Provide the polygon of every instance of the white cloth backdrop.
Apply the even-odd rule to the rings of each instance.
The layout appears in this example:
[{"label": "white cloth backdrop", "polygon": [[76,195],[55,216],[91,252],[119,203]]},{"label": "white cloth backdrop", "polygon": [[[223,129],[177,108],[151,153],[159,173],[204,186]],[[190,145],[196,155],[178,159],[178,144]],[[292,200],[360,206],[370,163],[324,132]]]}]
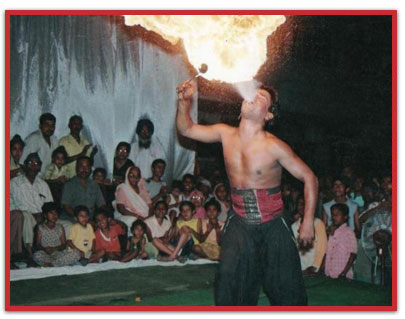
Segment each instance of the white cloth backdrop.
[{"label": "white cloth backdrop", "polygon": [[[178,142],[175,124],[176,104],[176,88],[179,83],[190,77],[180,55],[170,55],[157,46],[146,43],[139,39],[128,40],[119,27],[113,23],[114,17],[86,16],[12,16],[11,21],[11,84],[10,137],[17,133],[24,138],[30,133],[38,128],[38,117],[45,112],[51,112],[57,119],[55,135],[59,138],[69,133],[68,120],[71,115],[78,114],[84,118],[84,136],[100,148],[95,160],[95,166],[104,166],[111,175],[115,147],[119,141],[133,142],[137,120],[145,114],[154,122],[156,135],[162,143],[167,157],[166,180],[170,182],[193,170],[195,157],[193,152],[182,147]],[[197,120],[197,97],[191,113],[193,119]]]}]

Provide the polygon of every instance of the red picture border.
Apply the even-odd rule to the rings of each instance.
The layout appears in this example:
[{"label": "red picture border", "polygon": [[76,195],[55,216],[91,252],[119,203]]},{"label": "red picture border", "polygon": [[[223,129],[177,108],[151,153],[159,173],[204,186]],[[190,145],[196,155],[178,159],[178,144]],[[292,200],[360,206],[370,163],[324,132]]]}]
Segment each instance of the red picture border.
[{"label": "red picture border", "polygon": [[[391,10],[5,10],[5,17],[5,139],[5,261],[5,311],[11,311],[286,311],[397,311],[397,10]],[[295,307],[289,306],[240,306],[236,307],[214,306],[10,306],[10,299],[10,167],[10,150],[8,146],[10,139],[10,16],[15,15],[136,15],[144,15],[168,14],[175,15],[235,14],[308,15],[392,15],[392,184],[393,188],[392,225],[392,245],[393,249],[392,260],[392,306],[299,306]]]}]

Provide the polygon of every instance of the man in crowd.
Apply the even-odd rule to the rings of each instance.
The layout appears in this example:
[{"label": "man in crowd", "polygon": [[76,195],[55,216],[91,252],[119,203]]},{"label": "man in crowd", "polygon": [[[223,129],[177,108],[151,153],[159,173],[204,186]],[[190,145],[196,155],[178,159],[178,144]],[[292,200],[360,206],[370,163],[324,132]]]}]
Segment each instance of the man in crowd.
[{"label": "man in crowd", "polygon": [[14,215],[14,211],[20,211],[23,215],[23,220],[22,237],[28,253],[31,258],[32,256],[32,247],[34,236],[34,228],[37,223],[41,222],[43,218],[42,209],[42,205],[47,202],[52,202],[53,198],[51,192],[47,183],[38,176],[41,169],[42,162],[37,153],[28,154],[24,162],[25,173],[14,178],[10,182],[10,199],[11,205],[10,209]]},{"label": "man in crowd", "polygon": [[21,161],[25,161],[28,155],[32,153],[37,153],[42,163],[40,174],[40,176],[43,174],[48,164],[50,164],[52,160],[52,152],[56,149],[58,145],[58,141],[54,134],[56,122],[55,116],[50,113],[45,113],[40,116],[39,121],[39,130],[32,133],[26,138],[25,142],[25,146],[22,157],[21,156]]},{"label": "man in crowd", "polygon": [[162,144],[156,136],[153,136],[154,132],[154,125],[151,120],[144,118],[138,121],[136,129],[137,141],[131,145],[131,149],[130,158],[141,171],[141,175],[145,177],[150,175],[150,169],[152,164],[154,160],[159,159],[165,159],[165,153]]},{"label": "man in crowd", "polygon": [[76,162],[76,176],[66,183],[63,190],[61,202],[64,212],[64,213],[60,218],[74,222],[74,208],[79,205],[87,206],[90,212],[89,217],[92,219],[96,208],[105,207],[105,201],[99,186],[95,181],[90,178],[92,163],[90,158],[86,157],[79,157]]},{"label": "man in crowd", "polygon": [[97,152],[97,148],[96,146],[91,149],[91,144],[85,138],[81,136],[81,132],[83,128],[83,119],[77,115],[73,115],[69,120],[69,124],[70,134],[61,138],[58,144],[64,146],[68,156],[66,160],[67,170],[67,177],[70,179],[76,175],[76,160],[80,157],[88,155],[92,159]]}]

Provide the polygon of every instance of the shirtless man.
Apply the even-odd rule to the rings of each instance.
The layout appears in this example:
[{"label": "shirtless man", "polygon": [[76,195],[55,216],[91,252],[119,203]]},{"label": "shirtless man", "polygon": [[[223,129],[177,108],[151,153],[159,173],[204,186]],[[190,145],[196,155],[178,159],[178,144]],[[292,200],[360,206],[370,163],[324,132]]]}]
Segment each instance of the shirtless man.
[{"label": "shirtless man", "polygon": [[267,89],[258,89],[253,102],[243,101],[241,111],[241,121],[239,127],[233,127],[223,124],[204,126],[194,123],[189,114],[196,82],[184,82],[178,88],[177,128],[182,135],[205,143],[222,142],[225,164],[231,187],[232,208],[223,231],[220,261],[216,276],[215,299],[216,305],[222,306],[243,305],[257,305],[259,293],[262,285],[272,305],[307,305],[307,298],[301,271],[300,261],[294,237],[281,215],[283,210],[280,188],[283,167],[304,184],[305,210],[299,233],[300,244],[304,246],[311,245],[314,235],[314,213],[317,200],[318,180],[311,170],[291,149],[288,145],[264,129],[266,122],[274,118],[272,105],[276,98],[275,91]]}]

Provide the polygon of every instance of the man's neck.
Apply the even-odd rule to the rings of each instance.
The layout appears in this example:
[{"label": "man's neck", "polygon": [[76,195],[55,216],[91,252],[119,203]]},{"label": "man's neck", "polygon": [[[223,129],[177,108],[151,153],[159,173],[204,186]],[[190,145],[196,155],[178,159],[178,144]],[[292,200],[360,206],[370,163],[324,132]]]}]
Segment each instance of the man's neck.
[{"label": "man's neck", "polygon": [[239,136],[243,139],[250,140],[251,138],[264,136],[265,134],[262,123],[257,122],[242,118],[242,119],[239,126]]},{"label": "man's neck", "polygon": [[79,143],[80,143],[80,133],[78,134],[72,132],[70,133],[73,138]]},{"label": "man's neck", "polygon": [[158,176],[153,175],[151,179],[152,180],[156,182],[160,182],[161,180],[162,179]]},{"label": "man's neck", "polygon": [[44,139],[49,146],[51,146],[51,142],[50,137],[45,135],[41,132],[41,134]]},{"label": "man's neck", "polygon": [[82,178],[78,177],[81,184],[83,185],[87,185],[88,179],[89,178]]},{"label": "man's neck", "polygon": [[27,179],[31,184],[34,184],[36,176],[38,175],[36,174],[34,175],[27,173],[26,172],[25,176]]}]

